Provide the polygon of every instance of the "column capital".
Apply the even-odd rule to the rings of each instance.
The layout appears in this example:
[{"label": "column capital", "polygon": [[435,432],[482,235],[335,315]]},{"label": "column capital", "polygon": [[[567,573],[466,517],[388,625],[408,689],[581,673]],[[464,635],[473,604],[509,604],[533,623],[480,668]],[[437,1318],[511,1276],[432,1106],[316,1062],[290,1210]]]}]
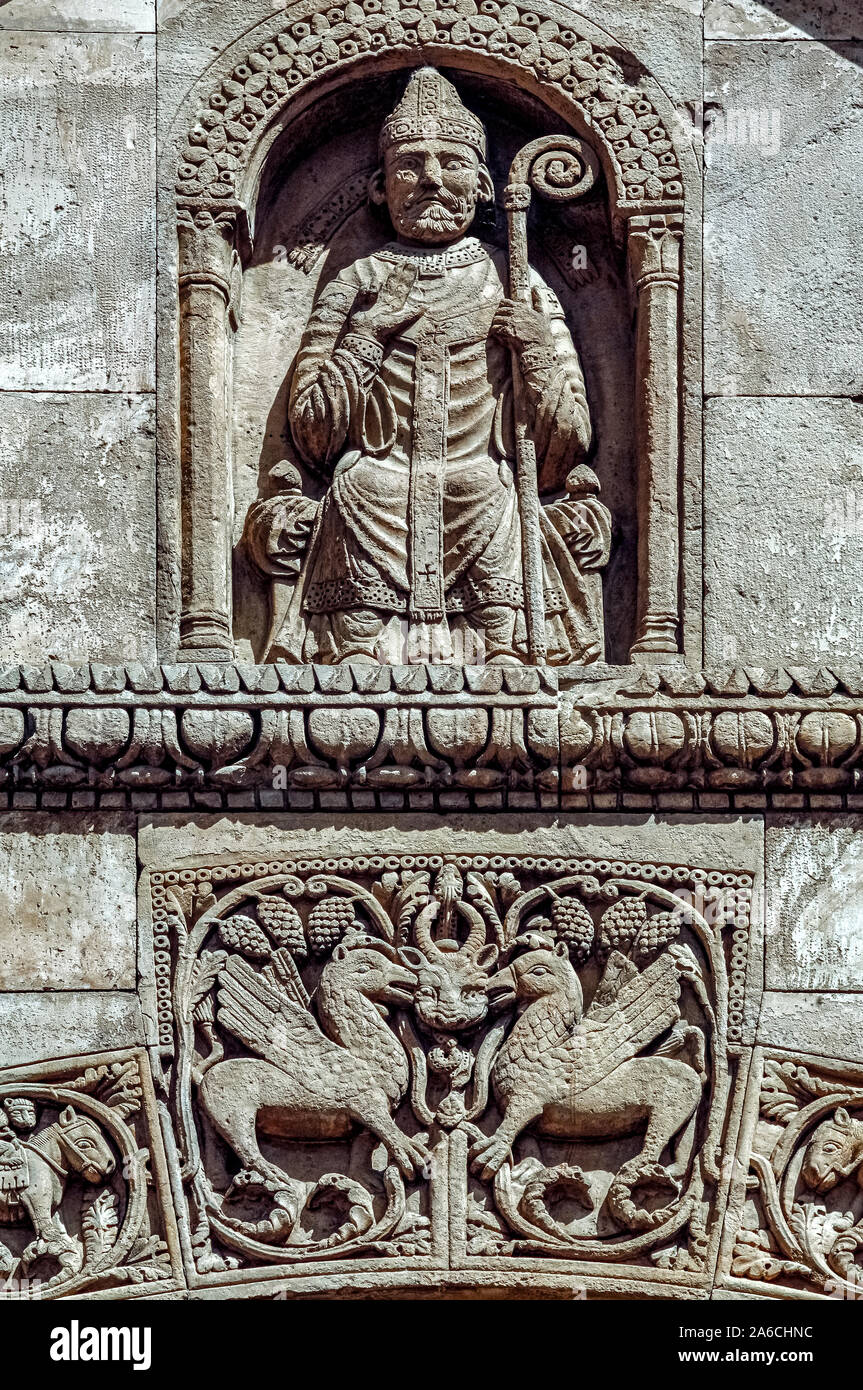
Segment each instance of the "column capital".
[{"label": "column capital", "polygon": [[627,244],[629,263],[634,284],[639,294],[645,286],[653,283],[678,284],[680,275],[680,251],[683,229],[683,215],[679,213],[638,215],[629,220]]},{"label": "column capital", "polygon": [[245,209],[238,204],[180,205],[177,215],[177,230],[179,245],[179,279],[181,291],[197,286],[211,286],[221,291],[227,303],[231,290],[231,270],[234,251],[248,235]]}]

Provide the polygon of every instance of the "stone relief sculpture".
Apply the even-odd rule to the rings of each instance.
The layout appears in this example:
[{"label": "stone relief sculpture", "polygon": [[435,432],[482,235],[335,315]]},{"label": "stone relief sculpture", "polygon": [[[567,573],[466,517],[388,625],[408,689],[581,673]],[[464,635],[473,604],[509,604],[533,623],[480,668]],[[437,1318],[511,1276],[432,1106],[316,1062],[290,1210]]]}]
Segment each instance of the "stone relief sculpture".
[{"label": "stone relief sculpture", "polygon": [[[277,469],[277,496],[252,505],[245,533],[254,561],[275,583],[268,657],[297,662],[590,662],[604,655],[601,567],[609,560],[611,516],[598,497],[599,479],[583,461],[591,442],[590,413],[577,352],[557,298],[527,262],[524,216],[532,185],[556,198],[573,196],[594,181],[595,161],[576,141],[539,141],[513,171],[505,195],[510,218],[510,258],[469,234],[479,204],[494,200],[483,126],[463,105],[453,85],[432,67],[414,72],[380,136],[380,167],[370,183],[370,197],[388,208],[396,240],[344,269],[321,290],[303,336],[290,390],[289,424],[298,455],[330,484],[320,507],[301,494],[299,473],[287,463]],[[538,491],[561,498],[538,506]]]},{"label": "stone relief sculpture", "polygon": [[815,1059],[802,1063],[786,1055],[768,1056],[755,1075],[747,1102],[749,1127],[749,1173],[737,1188],[738,1225],[725,1257],[731,1279],[778,1287],[841,1298],[860,1299],[863,1277],[863,1086],[858,1070]]},{"label": "stone relief sculpture", "polygon": [[[742,987],[751,878],[692,870],[661,866],[477,855],[347,856],[152,874],[157,972],[173,971],[173,1007],[160,1004],[162,1049],[188,1199],[193,1260],[199,1278],[257,1266],[303,1267],[337,1257],[367,1261],[418,1260],[435,1269],[463,1261],[553,1258],[623,1262],[650,1279],[658,1268],[696,1278],[707,1270],[706,1248],[719,1234],[709,1224],[722,1176],[715,1162],[734,1081],[727,1048],[739,1029],[730,1016],[723,926],[735,929],[730,986],[735,997]],[[710,901],[712,926],[700,910]]]},{"label": "stone relief sculpture", "polygon": [[174,1230],[165,1213],[165,1177],[149,1072],[139,1053],[94,1055],[79,1062],[46,1064],[23,1071],[0,1073],[0,1281],[7,1296],[51,1298],[74,1297],[105,1289],[117,1296],[143,1285],[155,1293],[175,1286],[175,1276],[170,1249],[163,1236]]},{"label": "stone relief sculpture", "polygon": [[[668,100],[641,66],[620,64],[621,45],[573,14],[472,0],[418,12],[404,0],[372,0],[332,13],[311,2],[288,21],[280,13],[232,46],[190,96],[176,149],[178,454],[182,512],[164,616],[185,659],[303,661],[584,663],[604,658],[649,665],[700,652],[700,428],[693,412],[699,348],[697,157]],[[373,156],[370,122],[380,119],[398,71],[428,92],[433,122],[419,138],[463,152],[469,185],[437,168],[442,202],[467,199],[452,230],[435,219],[414,236],[393,222],[395,165],[417,132],[384,119],[385,147],[370,189],[390,214],[392,241],[358,212]],[[563,298],[590,375],[590,401],[557,303],[528,265],[524,218],[531,192],[562,201],[588,194],[567,221],[541,214],[533,248],[558,290],[586,289],[581,306]],[[507,332],[488,300],[467,336],[429,351],[426,332],[441,315],[466,322],[459,289],[483,282],[516,307]],[[337,244],[333,270],[310,311],[304,284],[290,284],[285,322],[270,336],[263,327],[282,290],[271,250],[288,239],[287,264],[302,278]],[[429,460],[455,448],[470,344],[480,358],[484,338],[489,364],[479,411],[456,449],[459,477],[437,477]],[[446,404],[414,438],[417,360],[427,382],[454,361]],[[482,243],[470,206],[488,209],[493,166],[508,224],[508,253]],[[366,502],[401,468],[400,498],[385,496],[380,535],[370,537]],[[592,432],[600,476],[619,531],[609,558],[609,522],[583,454]],[[486,482],[473,481],[474,519],[456,522],[471,449]],[[574,225],[593,249],[589,287],[572,262]],[[357,125],[344,122],[348,85],[373,99]],[[461,103],[461,72],[475,102],[489,111],[491,148],[475,114]],[[340,170],[335,185],[322,189],[318,161],[327,146]],[[398,114],[417,117],[420,87],[403,85]],[[337,153],[338,131],[358,145],[359,164]],[[322,367],[314,352],[330,354],[319,404],[311,384]],[[541,151],[529,133],[558,127],[563,133]],[[275,336],[285,350],[262,368],[261,357]],[[451,263],[479,240],[476,263]],[[233,526],[231,490],[248,525]],[[326,328],[318,312],[342,293]],[[299,347],[293,323],[307,323],[308,340]],[[449,549],[471,533],[466,554]],[[446,65],[449,86],[429,63]],[[362,490],[375,465],[376,489]],[[344,497],[366,518],[357,524]]]}]

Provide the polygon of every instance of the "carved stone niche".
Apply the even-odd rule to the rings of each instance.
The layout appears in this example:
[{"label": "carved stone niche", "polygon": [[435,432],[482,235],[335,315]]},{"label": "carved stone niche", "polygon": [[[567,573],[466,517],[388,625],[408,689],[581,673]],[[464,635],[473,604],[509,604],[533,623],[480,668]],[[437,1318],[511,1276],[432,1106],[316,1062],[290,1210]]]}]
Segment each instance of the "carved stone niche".
[{"label": "carved stone niche", "polygon": [[334,830],[317,836],[317,850],[258,862],[231,857],[201,857],[146,871],[153,935],[160,1088],[169,1094],[189,1282],[235,1295],[277,1284],[286,1295],[377,1292],[396,1297],[450,1289],[610,1293],[638,1297],[704,1297],[712,1282],[734,1146],[744,1034],[743,1009],[753,875],[660,863],[574,857],[567,835],[549,838],[550,854],[505,853],[477,832],[469,852],[407,853],[394,831],[391,846]]},{"label": "carved stone niche", "polygon": [[0,1290],[5,1298],[36,1299],[106,1297],[121,1299],[175,1292],[182,1280],[175,1222],[168,1195],[167,1171],[149,1065],[143,1051],[133,1050],[0,1070]]},{"label": "carved stone niche", "polygon": [[[509,547],[521,545],[521,566],[503,601],[520,605],[521,636],[509,642],[511,660],[540,662],[701,660],[699,182],[690,128],[636,57],[629,63],[615,39],[550,2],[527,9],[482,0],[424,9],[421,21],[398,0],[368,0],[343,12],[300,3],[255,27],[219,56],[184,104],[165,158],[176,158],[178,359],[164,362],[163,399],[180,420],[175,444],[164,434],[162,641],[188,659],[349,660],[351,643],[286,650],[282,626],[315,533],[336,457],[316,468],[300,453],[288,422],[290,389],[304,325],[338,272],[394,241],[385,210],[368,202],[382,124],[401,98],[412,71],[432,64],[453,83],[463,104],[485,127],[496,205],[482,204],[472,230],[499,258],[511,295],[531,298],[526,263],[512,249],[521,235],[530,183],[534,192],[527,223],[527,251],[533,271],[556,293],[582,367],[594,439],[580,469],[557,468],[536,506],[529,455],[518,452],[518,512]],[[613,525],[608,563],[598,540],[580,581],[599,639],[575,638],[554,648],[535,612],[573,613],[564,581],[555,591],[542,547],[552,527],[573,555],[598,482]],[[411,504],[423,525],[408,526],[409,616],[435,619],[442,593],[420,605],[418,576],[442,566],[442,544],[424,486],[436,487],[433,458],[425,474],[411,461]],[[392,609],[402,648],[382,647],[383,661],[483,661],[464,641],[442,654],[433,638],[411,646],[412,629]],[[551,135],[577,142],[574,158],[512,162],[525,145]],[[419,449],[441,450],[437,421],[407,421]],[[529,352],[516,376],[515,433],[526,409]],[[446,392],[445,375],[428,381],[427,400]],[[362,371],[378,365],[373,343]]]}]

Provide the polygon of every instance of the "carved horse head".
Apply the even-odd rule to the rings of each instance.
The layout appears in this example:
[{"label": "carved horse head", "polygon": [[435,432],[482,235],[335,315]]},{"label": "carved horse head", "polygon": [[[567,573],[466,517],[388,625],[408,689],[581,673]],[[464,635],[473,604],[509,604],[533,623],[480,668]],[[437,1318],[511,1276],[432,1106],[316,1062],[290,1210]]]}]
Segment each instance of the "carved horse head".
[{"label": "carved horse head", "polygon": [[46,1128],[28,1146],[35,1150],[65,1176],[76,1172],[88,1183],[96,1184],[109,1177],[115,1170],[115,1159],[98,1125],[89,1117],[81,1115],[70,1105],[62,1111],[57,1122]]},{"label": "carved horse head", "polygon": [[806,1150],[802,1171],[803,1180],[811,1190],[821,1193],[828,1192],[858,1170],[858,1181],[863,1187],[863,1121],[853,1119],[845,1108],[839,1107],[833,1116],[825,1120],[816,1128]]}]

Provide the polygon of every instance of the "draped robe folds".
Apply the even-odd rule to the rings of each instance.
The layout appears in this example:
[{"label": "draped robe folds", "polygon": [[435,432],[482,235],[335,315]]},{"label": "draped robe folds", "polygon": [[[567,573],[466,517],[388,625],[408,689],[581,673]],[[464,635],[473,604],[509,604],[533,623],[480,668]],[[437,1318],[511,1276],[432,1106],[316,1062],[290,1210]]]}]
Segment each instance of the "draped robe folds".
[{"label": "draped robe folds", "polygon": [[[514,457],[510,353],[488,330],[505,290],[503,254],[471,237],[437,252],[415,252],[396,243],[346,268],[320,292],[302,340],[290,393],[289,418],[295,444],[304,461],[333,478],[320,510],[304,570],[276,643],[281,653],[296,660],[338,661],[363,653],[356,635],[345,644],[343,616],[367,617],[367,643],[391,620],[488,628],[486,614],[510,611],[510,652],[524,660],[525,642],[520,522],[512,468]],[[593,496],[555,514],[554,507],[540,509],[549,659],[589,661],[603,654],[602,607],[599,567],[607,560],[610,537],[609,513]],[[531,278],[548,316],[555,351],[528,349],[521,358],[542,491],[559,490],[590,444],[591,427],[581,367],[558,301],[534,271]],[[395,267],[406,262],[417,272],[405,306],[418,316],[382,348],[349,329],[350,312],[374,299]],[[575,505],[582,533],[578,565],[564,539]],[[487,656],[494,656],[495,640],[488,631]]]}]

